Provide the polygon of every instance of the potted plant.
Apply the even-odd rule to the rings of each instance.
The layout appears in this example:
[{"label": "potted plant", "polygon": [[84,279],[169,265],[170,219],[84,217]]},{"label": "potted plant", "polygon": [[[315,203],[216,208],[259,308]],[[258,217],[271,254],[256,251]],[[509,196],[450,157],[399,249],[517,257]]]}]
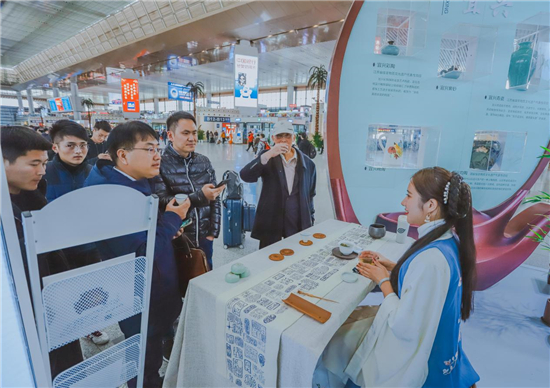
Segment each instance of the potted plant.
[{"label": "potted plant", "polygon": [[313,136],[313,143],[315,147],[319,150],[320,154],[322,154],[324,149],[324,141],[320,133],[316,132]]},{"label": "potted plant", "polygon": [[204,84],[200,81],[195,83],[189,82],[185,86],[189,88],[189,90],[188,94],[192,96],[193,102],[193,114],[196,120],[196,111],[197,103],[196,105],[197,98],[203,98],[205,97],[204,88]]},{"label": "potted plant", "polygon": [[[550,215],[543,215],[549,222],[543,227],[529,225],[531,228],[532,235],[526,237],[536,242],[542,244],[542,249],[545,250],[550,251],[550,244],[543,242],[549,233],[550,230]],[[523,203],[531,203],[550,202],[550,194],[542,191],[541,194],[526,199]],[[542,322],[548,326],[550,326],[550,297],[546,303],[544,312],[541,318]],[[550,158],[550,149],[541,146],[545,152],[538,158]],[[547,284],[550,284],[550,262],[549,264],[549,270],[547,276]],[[543,229],[547,227],[547,230]]]},{"label": "potted plant", "polygon": [[319,127],[320,105],[320,90],[326,87],[328,72],[323,65],[319,66],[312,66],[309,71],[309,77],[307,87],[311,89],[317,89],[317,106],[315,120],[315,134],[319,134]]},{"label": "potted plant", "polygon": [[199,125],[198,131],[197,134],[199,142],[203,142],[205,138],[205,132],[206,131],[202,130],[202,125]]}]

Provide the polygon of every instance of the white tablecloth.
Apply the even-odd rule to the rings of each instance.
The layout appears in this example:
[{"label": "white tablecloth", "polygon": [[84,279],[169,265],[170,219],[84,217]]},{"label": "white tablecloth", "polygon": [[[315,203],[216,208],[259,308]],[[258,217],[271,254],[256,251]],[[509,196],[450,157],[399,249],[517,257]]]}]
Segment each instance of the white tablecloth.
[{"label": "white tablecloth", "polygon": [[[251,270],[252,276],[234,284],[229,284],[224,281],[225,274],[230,271],[231,264],[221,267],[190,282],[180,320],[170,361],[164,382],[164,387],[230,387],[235,385],[219,372],[216,361],[219,357],[220,347],[219,338],[216,334],[226,317],[216,313],[216,301],[222,299],[227,293],[234,293],[237,287],[241,288],[248,283],[252,286],[257,283],[258,278],[282,266],[285,262],[275,262],[268,259],[269,254],[276,253],[284,248],[292,248],[297,256],[303,256],[304,252],[315,252],[333,236],[353,225],[335,220],[331,220],[312,227],[308,231],[312,233],[318,232],[327,234],[327,240],[314,240],[314,246],[304,247],[298,244],[302,236],[296,235],[238,260]],[[356,283],[339,282],[325,297],[340,302],[334,303],[305,298],[331,312],[332,316],[325,324],[321,324],[304,315],[294,321],[280,336],[279,353],[277,364],[277,387],[311,387],[311,381],[314,369],[319,357],[333,335],[354,309],[374,287],[374,283],[360,276]],[[389,233],[385,238],[377,242],[375,249],[389,257],[397,259],[410,244],[396,244],[394,233]],[[274,360],[265,359],[275,369]],[[345,267],[352,267],[356,260]],[[255,388],[262,386],[254,382]]]}]

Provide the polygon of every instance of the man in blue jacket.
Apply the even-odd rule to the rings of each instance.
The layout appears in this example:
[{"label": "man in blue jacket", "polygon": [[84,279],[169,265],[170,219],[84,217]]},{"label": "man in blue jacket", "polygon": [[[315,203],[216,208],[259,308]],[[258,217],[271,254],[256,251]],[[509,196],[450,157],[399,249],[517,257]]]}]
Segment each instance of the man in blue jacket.
[{"label": "man in blue jacket", "polygon": [[[72,120],[59,120],[53,124],[50,134],[54,143],[52,148],[55,153],[54,158],[47,163],[45,177],[47,184],[46,199],[50,202],[72,191],[82,188],[86,179],[93,166],[85,162],[88,151],[87,134],[85,128]],[[77,268],[95,263],[100,262],[100,256],[93,243],[84,245],[85,246],[66,248],[64,252],[72,268]],[[86,337],[97,345],[103,345],[109,342],[109,337],[106,332],[96,331]]]},{"label": "man in blue jacket", "polygon": [[88,152],[87,134],[85,129],[79,124],[73,121],[67,120],[60,120],[55,122],[50,132],[54,144],[52,148],[55,153],[54,157],[47,165],[45,178],[48,184],[46,196],[49,202],[67,193],[82,187],[88,175],[92,168],[92,166],[84,162]]},{"label": "man in blue jacket", "polygon": [[[189,199],[176,207],[174,198],[166,205],[166,211],[158,216],[155,245],[154,262],[148,326],[144,387],[159,387],[161,383],[158,371],[162,363],[162,338],[171,335],[173,324],[180,312],[182,305],[178,284],[177,267],[172,246],[172,239],[183,232],[179,227],[186,216],[190,205]],[[117,184],[133,188],[148,196],[152,194],[151,179],[158,175],[161,161],[159,145],[156,132],[146,124],[135,120],[117,126],[109,136],[107,149],[112,160],[98,160],[84,185]],[[141,232],[96,243],[105,258],[113,258],[134,252],[138,255],[144,255],[146,251],[147,232]],[[137,315],[118,323],[127,339],[140,331],[141,315]],[[129,387],[135,386],[135,381],[129,381]]]},{"label": "man in blue jacket", "polygon": [[314,222],[314,209],[313,198],[316,193],[316,168],[314,162],[298,149],[294,147],[295,137],[292,124],[286,121],[280,121],[275,124],[272,130],[272,139],[275,145],[268,150],[262,151],[259,156],[248,164],[240,171],[240,175],[244,182],[254,183],[261,177],[263,184],[251,237],[260,240],[260,249],[297,233],[312,226]]}]

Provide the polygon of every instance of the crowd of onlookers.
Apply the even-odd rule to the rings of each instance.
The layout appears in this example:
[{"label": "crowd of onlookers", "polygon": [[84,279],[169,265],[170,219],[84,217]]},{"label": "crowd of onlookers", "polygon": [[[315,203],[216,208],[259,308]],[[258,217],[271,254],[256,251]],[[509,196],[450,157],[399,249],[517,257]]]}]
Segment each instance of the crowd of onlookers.
[{"label": "crowd of onlookers", "polygon": [[[181,237],[205,253],[208,265],[212,269],[213,241],[221,234],[222,204],[219,197],[225,186],[217,186],[216,173],[208,157],[195,151],[198,140],[198,132],[195,117],[186,112],[176,112],[167,119],[166,131],[159,133],[141,121],[128,121],[112,129],[107,121],[97,121],[90,134],[82,125],[70,120],[58,120],[51,128],[39,129],[20,126],[2,127],[0,131],[3,159],[15,222],[28,280],[28,273],[22,216],[22,212],[39,210],[73,191],[90,186],[108,184],[123,185],[139,191],[147,196],[155,194],[159,197],[159,211],[156,234],[144,386],[157,388],[162,382],[158,372],[164,360],[169,358],[174,323],[182,307],[181,276],[174,253],[173,240]],[[248,183],[263,179],[263,188],[251,236],[260,240],[261,248],[309,227],[314,223],[313,199],[316,182],[315,164],[295,144],[295,135],[291,124],[281,121],[273,127],[270,145],[263,134],[255,136],[249,132],[248,150],[255,151],[256,158],[241,170],[241,178]],[[132,253],[145,254],[146,236],[144,232],[42,254],[39,260],[39,272],[42,277],[78,268]],[[83,360],[78,340],[50,352],[52,377]],[[140,331],[140,314],[118,323],[126,339]],[[99,345],[109,341],[107,333],[99,331],[88,334],[87,339]],[[186,194],[188,199],[178,204],[175,200],[176,194]],[[210,132],[206,138],[216,140],[217,132]],[[168,143],[163,150],[158,143],[161,139]],[[97,198],[99,202],[110,198]],[[70,222],[87,222],[79,219]],[[128,386],[135,386],[134,380]]]}]

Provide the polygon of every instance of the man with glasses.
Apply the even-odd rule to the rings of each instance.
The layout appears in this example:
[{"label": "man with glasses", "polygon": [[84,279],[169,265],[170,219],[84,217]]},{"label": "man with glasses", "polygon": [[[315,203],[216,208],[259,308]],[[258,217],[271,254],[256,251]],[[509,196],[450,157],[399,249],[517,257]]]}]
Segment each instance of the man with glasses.
[{"label": "man with glasses", "polygon": [[292,124],[287,121],[279,121],[274,126],[271,133],[274,146],[263,152],[241,170],[240,175],[245,182],[253,183],[262,178],[263,185],[251,237],[260,240],[260,249],[297,233],[312,226],[314,222],[314,209],[313,198],[316,193],[316,167],[312,160],[298,149],[294,147],[295,136]]},{"label": "man with glasses", "polygon": [[[50,135],[54,143],[52,148],[55,153],[54,158],[47,163],[45,177],[47,184],[46,199],[50,202],[72,191],[82,188],[92,168],[85,160],[88,152],[88,138],[85,128],[76,122],[68,120],[60,120],[55,123],[50,131]],[[83,246],[68,248],[64,250],[71,268],[77,268],[95,263],[100,262],[100,255],[93,244],[87,244]],[[103,345],[109,342],[108,333],[97,331],[86,337],[96,345]]]},{"label": "man with glasses", "polygon": [[55,153],[54,158],[48,162],[46,170],[47,191],[46,195],[48,203],[63,195],[79,188],[83,187],[84,182],[92,168],[92,166],[84,162],[88,153],[88,139],[86,131],[81,125],[73,121],[67,120],[60,120],[55,123],[50,131],[50,135],[54,143],[52,148]]},{"label": "man with glasses", "polygon": [[[158,371],[162,364],[162,339],[172,335],[172,325],[181,311],[182,303],[179,288],[177,267],[172,246],[172,239],[183,232],[180,227],[188,212],[191,201],[187,200],[177,206],[172,198],[166,205],[165,211],[158,214],[155,244],[152,282],[144,377],[144,387],[160,387],[161,381]],[[131,121],[117,126],[109,136],[107,149],[112,160],[98,160],[85,183],[85,186],[108,184],[123,185],[137,190],[147,197],[153,194],[151,179],[158,175],[161,163],[158,135],[149,125],[138,121]],[[97,244],[105,260],[132,253],[139,255],[145,255],[147,238],[146,231],[99,242]],[[129,338],[140,331],[141,313],[118,323],[126,338]],[[127,384],[130,388],[135,387],[136,383],[134,378]]]},{"label": "man with glasses", "polygon": [[97,121],[94,126],[92,133],[92,137],[88,139],[88,154],[86,158],[87,163],[94,166],[98,159],[110,160],[110,157],[108,153],[106,153],[106,144],[105,142],[112,128],[108,121]]}]

